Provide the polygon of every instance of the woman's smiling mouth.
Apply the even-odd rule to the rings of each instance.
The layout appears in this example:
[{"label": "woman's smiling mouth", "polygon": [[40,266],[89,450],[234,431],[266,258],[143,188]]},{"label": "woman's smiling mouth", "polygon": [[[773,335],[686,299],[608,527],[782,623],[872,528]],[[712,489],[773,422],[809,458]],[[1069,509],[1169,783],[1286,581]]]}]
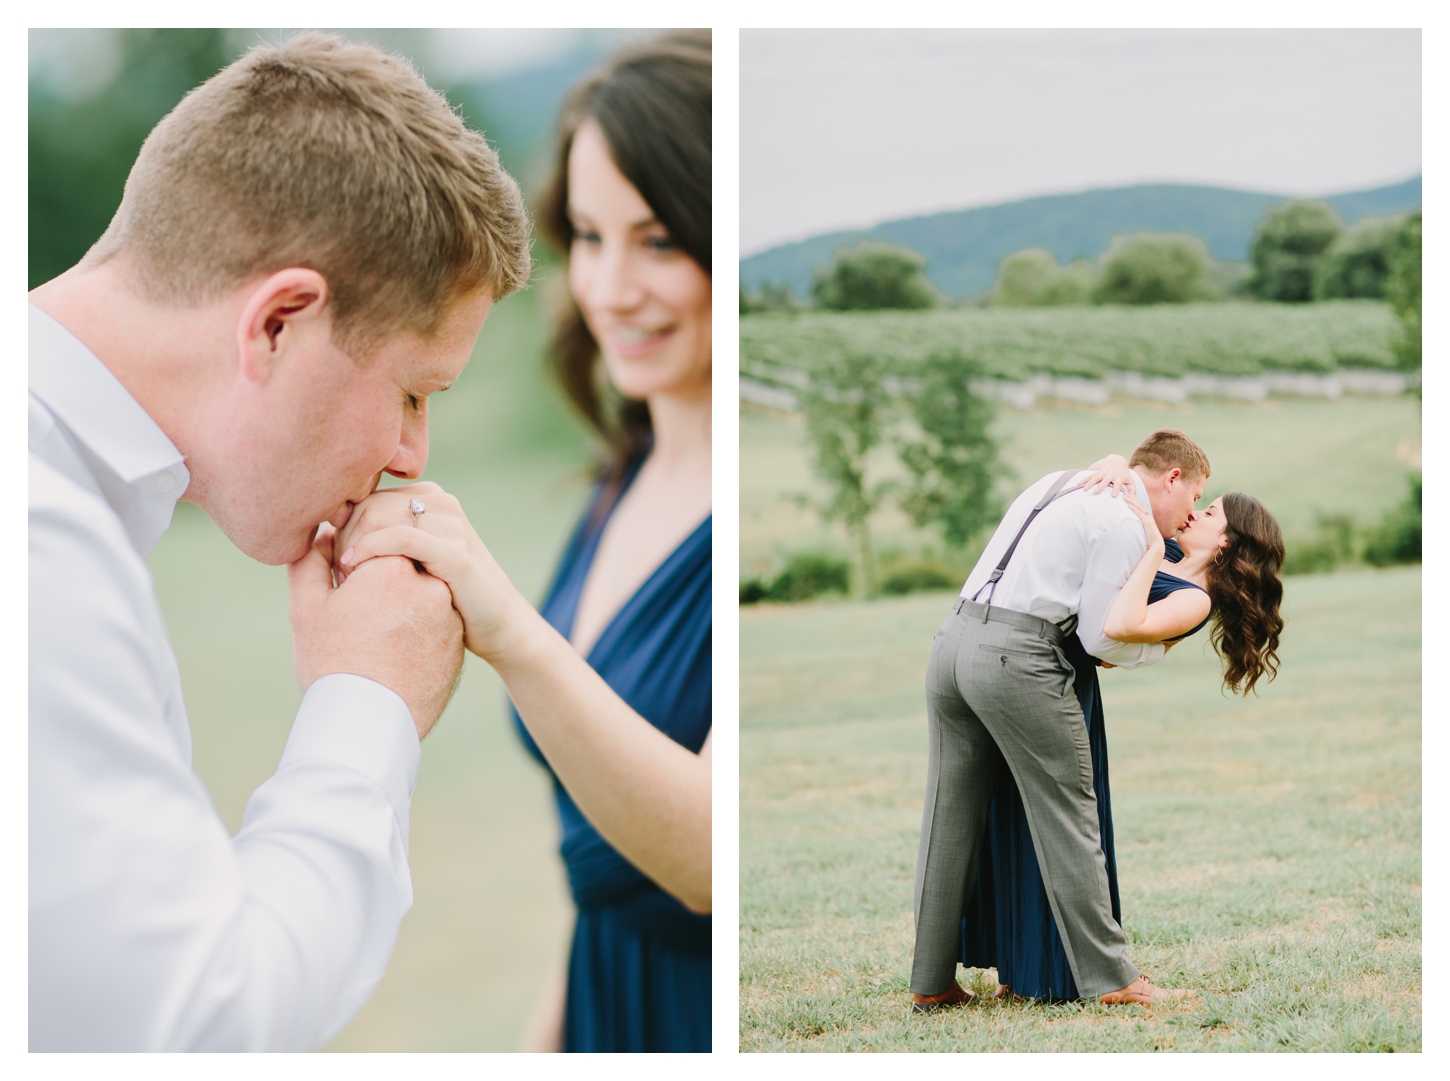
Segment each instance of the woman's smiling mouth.
[{"label": "woman's smiling mouth", "polygon": [[604,331],[604,336],[614,352],[625,357],[640,356],[653,350],[670,337],[676,328],[672,324],[656,328],[614,327]]}]

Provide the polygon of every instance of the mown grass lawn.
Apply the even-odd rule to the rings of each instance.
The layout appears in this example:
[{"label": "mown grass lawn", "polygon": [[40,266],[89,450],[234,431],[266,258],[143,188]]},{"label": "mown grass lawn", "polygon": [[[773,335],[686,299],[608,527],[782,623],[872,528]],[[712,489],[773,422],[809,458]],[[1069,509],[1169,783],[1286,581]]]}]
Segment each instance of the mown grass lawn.
[{"label": "mown grass lawn", "polygon": [[[1219,693],[1216,661],[1202,635],[1150,670],[1103,673],[1125,931],[1136,963],[1162,985],[1193,988],[1196,996],[1176,1008],[985,1003],[916,1019],[907,1014],[913,869],[927,760],[922,681],[930,639],[951,601],[944,595],[741,610],[741,1049],[748,1051],[940,1050],[1085,1051],[1417,1051],[1421,1047],[1420,850],[1420,570],[1400,568],[1288,579],[1282,675],[1248,702]],[[982,991],[994,985],[993,973],[964,973]]]}]

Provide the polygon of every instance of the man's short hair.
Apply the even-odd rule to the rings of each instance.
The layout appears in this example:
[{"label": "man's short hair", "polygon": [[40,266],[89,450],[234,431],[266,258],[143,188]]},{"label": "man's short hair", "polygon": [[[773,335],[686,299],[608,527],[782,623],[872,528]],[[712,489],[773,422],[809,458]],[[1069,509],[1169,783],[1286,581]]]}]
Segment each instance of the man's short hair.
[{"label": "man's short hair", "polygon": [[1203,450],[1181,431],[1170,429],[1162,429],[1154,432],[1142,441],[1133,452],[1130,462],[1131,467],[1142,466],[1145,471],[1153,475],[1160,475],[1175,467],[1179,469],[1185,479],[1207,479],[1210,474],[1209,460]]},{"label": "man's short hair", "polygon": [[121,206],[84,261],[93,266],[121,254],[135,260],[144,292],[151,300],[191,305],[217,298],[251,278],[294,266],[314,268],[328,281],[335,343],[357,356],[397,331],[436,332],[453,300],[484,287],[496,301],[521,287],[529,279],[529,225],[517,183],[501,168],[497,155],[402,58],[325,34],[307,32],[254,49],[191,92],[151,131],[129,175]]}]

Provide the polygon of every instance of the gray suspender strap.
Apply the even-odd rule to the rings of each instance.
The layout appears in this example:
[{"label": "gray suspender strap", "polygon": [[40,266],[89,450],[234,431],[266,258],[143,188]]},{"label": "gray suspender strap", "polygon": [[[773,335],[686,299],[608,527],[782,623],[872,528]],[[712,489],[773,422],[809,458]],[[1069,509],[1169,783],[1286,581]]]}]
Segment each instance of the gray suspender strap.
[{"label": "gray suspender strap", "polygon": [[[1002,576],[1019,543],[1026,531],[1041,511],[1060,495],[1077,490],[1080,486],[1064,490],[1067,481],[1083,470],[1068,469],[1058,477],[1028,515],[988,580],[973,595],[972,600],[975,602],[982,589],[990,587],[987,599],[984,606],[989,610],[995,591],[995,587]],[[1076,621],[1074,616],[1069,618],[1075,626]],[[986,613],[982,622],[986,622]]]}]

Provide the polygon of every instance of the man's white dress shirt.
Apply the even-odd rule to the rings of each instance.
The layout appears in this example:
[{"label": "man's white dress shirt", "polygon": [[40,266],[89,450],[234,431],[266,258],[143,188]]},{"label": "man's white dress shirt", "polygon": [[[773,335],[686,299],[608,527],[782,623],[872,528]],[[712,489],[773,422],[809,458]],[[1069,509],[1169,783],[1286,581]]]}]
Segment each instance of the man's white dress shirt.
[{"label": "man's white dress shirt", "polygon": [[[1118,667],[1129,668],[1161,661],[1165,647],[1156,643],[1132,644],[1118,642],[1102,634],[1109,608],[1147,549],[1142,523],[1122,499],[1106,492],[1096,495],[1080,490],[1057,497],[1028,527],[994,591],[986,583],[1031,510],[1061,474],[1055,471],[1031,486],[1013,502],[965,584],[961,596],[994,606],[1026,613],[1057,624],[1076,612],[1079,620],[1076,632],[1087,653]],[[1146,485],[1135,472],[1135,496],[1141,506],[1149,507]]]},{"label": "man's white dress shirt", "polygon": [[29,1050],[314,1049],[336,1033],[365,1002],[382,976],[412,894],[407,858],[408,814],[420,748],[409,709],[395,693],[358,675],[332,675],[316,681],[304,697],[276,774],[253,793],[239,834],[230,837],[191,761],[191,739],[178,668],[145,559],[165,531],[190,478],[180,453],[104,364],[58,322],[31,306],[29,327]]}]

